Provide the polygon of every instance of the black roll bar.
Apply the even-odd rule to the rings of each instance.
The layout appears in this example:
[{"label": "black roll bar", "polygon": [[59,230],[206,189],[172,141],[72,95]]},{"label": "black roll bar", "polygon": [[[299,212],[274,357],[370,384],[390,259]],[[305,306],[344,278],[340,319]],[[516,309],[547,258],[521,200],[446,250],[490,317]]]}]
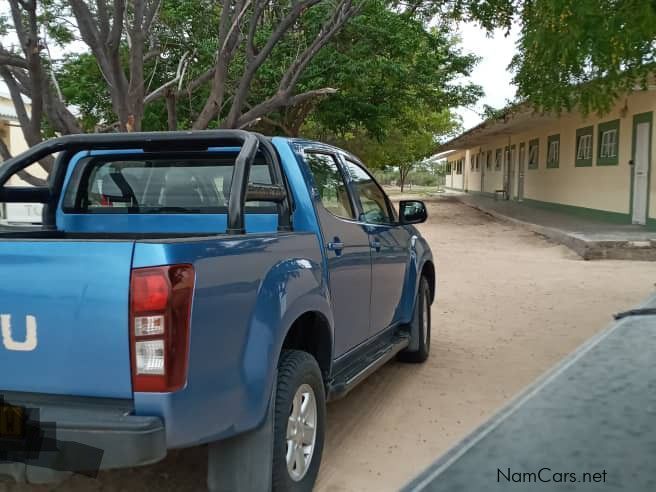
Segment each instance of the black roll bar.
[{"label": "black roll bar", "polygon": [[250,133],[246,133],[247,136],[244,141],[241,149],[236,159],[232,177],[228,208],[228,218],[226,234],[245,234],[245,229],[244,208],[251,166],[255,158],[259,146],[259,142],[256,136]]},{"label": "black roll bar", "polygon": [[[268,139],[261,135],[241,130],[206,130],[204,131],[115,133],[107,134],[81,134],[69,135],[48,140],[35,145],[23,153],[0,164],[0,202],[21,202],[44,203],[44,224],[45,228],[54,226],[55,208],[62,191],[63,181],[70,158],[76,152],[86,150],[105,150],[139,148],[147,152],[186,151],[201,151],[218,145],[241,147],[235,163],[228,206],[228,221],[227,234],[241,234],[245,232],[244,214],[250,170],[259,148],[263,149],[272,160],[276,181],[285,185],[277,155]],[[40,160],[58,152],[63,152],[56,160],[54,168],[49,178],[49,187],[4,187],[11,176]],[[279,225],[281,229],[288,229],[290,205],[287,198],[279,203]]]},{"label": "black roll bar", "polygon": [[260,149],[264,151],[268,155],[271,160],[272,166],[272,172],[274,173],[272,181],[280,184],[284,193],[283,199],[278,201],[279,216],[278,231],[288,231],[292,229],[291,218],[291,211],[292,207],[291,200],[292,195],[282,171],[282,167],[280,160],[276,151],[270,140],[258,133],[256,133],[259,143]]}]

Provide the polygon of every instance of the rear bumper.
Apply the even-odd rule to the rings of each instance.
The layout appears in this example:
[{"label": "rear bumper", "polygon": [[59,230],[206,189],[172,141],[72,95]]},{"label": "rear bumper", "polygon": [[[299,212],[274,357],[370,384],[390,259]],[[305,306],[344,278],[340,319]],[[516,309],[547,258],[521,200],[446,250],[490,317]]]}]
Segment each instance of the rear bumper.
[{"label": "rear bumper", "polygon": [[14,393],[2,393],[5,417],[10,414],[8,405],[24,409],[23,429],[18,436],[0,438],[0,474],[13,476],[17,481],[40,483],[55,481],[73,472],[95,476],[99,470],[144,465],[159,461],[166,456],[166,440],[164,423],[159,417],[132,416],[131,401]]}]

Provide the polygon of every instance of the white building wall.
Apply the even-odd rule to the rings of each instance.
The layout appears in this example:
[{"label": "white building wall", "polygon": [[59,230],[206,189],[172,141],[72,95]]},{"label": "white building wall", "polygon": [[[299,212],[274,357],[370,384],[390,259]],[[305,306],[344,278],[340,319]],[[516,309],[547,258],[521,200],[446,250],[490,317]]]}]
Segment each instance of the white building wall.
[{"label": "white building wall", "polygon": [[[625,214],[631,214],[631,184],[633,169],[629,162],[632,158],[634,116],[650,113],[652,117],[649,217],[656,220],[656,90],[636,92],[620,99],[609,113],[604,115],[571,113],[529,131],[517,131],[507,135],[489,138],[482,146],[466,149],[472,157],[477,153],[481,158],[480,171],[473,171],[469,165],[465,167],[467,189],[481,192],[481,173],[483,177],[483,192],[491,193],[504,187],[504,170],[507,164],[503,159],[499,167],[495,167],[495,155],[499,149],[503,158],[505,148],[515,146],[515,155],[513,179],[509,190],[513,198],[517,197],[519,173],[518,168],[518,157],[520,145],[524,144],[524,198],[526,199]],[[618,165],[599,165],[599,124],[619,119]],[[593,157],[591,166],[576,166],[577,129],[593,126]],[[559,163],[557,168],[547,168],[548,137],[557,134],[560,139]],[[539,156],[537,169],[528,169],[528,143],[534,139],[539,139]],[[486,165],[486,159],[489,154],[493,162]]]}]

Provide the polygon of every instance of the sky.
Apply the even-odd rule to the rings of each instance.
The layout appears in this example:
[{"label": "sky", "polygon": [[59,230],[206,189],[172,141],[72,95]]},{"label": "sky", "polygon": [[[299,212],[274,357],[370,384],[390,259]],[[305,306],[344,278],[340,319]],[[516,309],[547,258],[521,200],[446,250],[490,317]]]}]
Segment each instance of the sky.
[{"label": "sky", "polygon": [[473,72],[469,80],[483,87],[485,94],[473,108],[462,107],[457,109],[457,113],[463,118],[463,129],[468,129],[480,123],[483,119],[478,113],[482,112],[484,103],[496,108],[504,107],[514,97],[516,88],[512,83],[512,74],[506,70],[514,53],[519,29],[515,26],[508,37],[504,37],[504,33],[500,30],[495,31],[491,37],[486,37],[486,33],[473,23],[460,23],[459,28],[463,50],[478,55],[481,59]]}]

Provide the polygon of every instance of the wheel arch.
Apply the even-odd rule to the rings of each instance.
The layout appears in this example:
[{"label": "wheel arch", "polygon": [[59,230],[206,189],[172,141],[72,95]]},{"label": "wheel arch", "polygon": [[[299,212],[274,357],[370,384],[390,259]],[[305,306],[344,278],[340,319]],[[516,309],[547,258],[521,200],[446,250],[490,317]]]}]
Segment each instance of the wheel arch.
[{"label": "wheel arch", "polygon": [[436,292],[436,275],[434,263],[430,260],[426,260],[422,266],[420,277],[425,277],[428,282],[430,290],[430,295],[431,303],[434,301]]},{"label": "wheel arch", "polygon": [[280,355],[283,350],[290,349],[301,350],[308,353],[314,357],[318,364],[321,370],[324,381],[328,379],[331,370],[333,349],[333,334],[330,322],[326,316],[320,311],[316,310],[309,310],[297,317],[288,328],[283,339],[280,351]]}]

